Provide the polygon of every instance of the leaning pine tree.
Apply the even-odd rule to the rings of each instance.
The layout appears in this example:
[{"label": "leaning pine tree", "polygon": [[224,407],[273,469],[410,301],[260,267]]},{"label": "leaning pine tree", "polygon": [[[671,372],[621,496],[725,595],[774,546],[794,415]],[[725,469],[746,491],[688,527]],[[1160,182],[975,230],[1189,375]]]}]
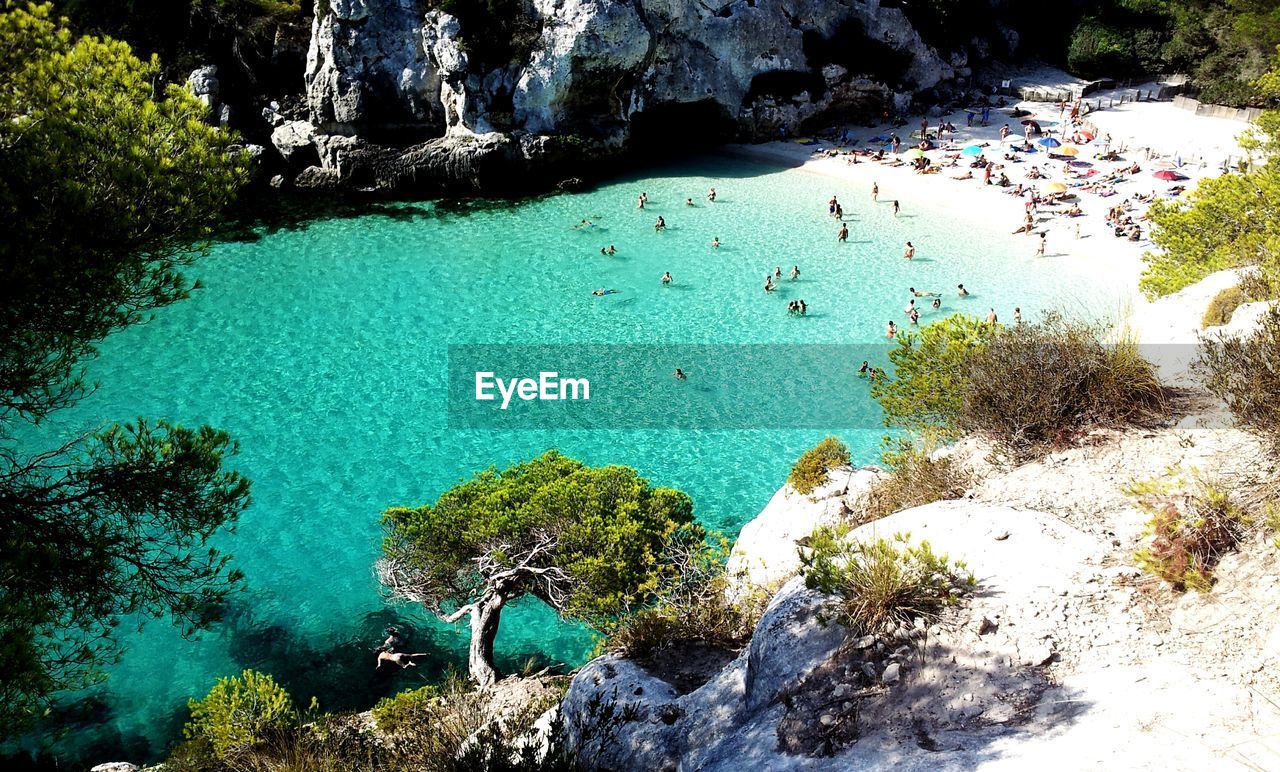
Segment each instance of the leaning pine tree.
[{"label": "leaning pine tree", "polygon": [[487,470],[445,492],[434,504],[414,509],[392,508],[383,515],[387,534],[377,573],[393,597],[419,602],[447,623],[470,617],[469,673],[479,685],[490,685],[499,678],[493,653],[502,607],[525,594],[538,598],[563,616],[603,629],[628,610],[646,602],[654,589],[677,572],[674,556],[704,542],[705,532],[693,522],[691,498],[677,490],[652,486],[633,469],[619,466],[593,468],[551,450],[537,458],[500,471]]}]

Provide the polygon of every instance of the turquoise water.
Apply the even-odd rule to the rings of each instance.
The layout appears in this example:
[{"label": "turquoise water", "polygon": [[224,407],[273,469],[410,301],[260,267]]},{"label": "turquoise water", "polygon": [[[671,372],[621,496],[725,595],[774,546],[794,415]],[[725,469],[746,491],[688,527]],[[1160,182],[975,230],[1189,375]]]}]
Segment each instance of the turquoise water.
[{"label": "turquoise water", "polygon": [[[196,641],[184,641],[164,622],[152,622],[128,641],[129,653],[111,672],[98,717],[68,738],[67,747],[123,748],[135,758],[162,753],[185,715],[186,697],[205,693],[216,678],[250,666],[273,672],[303,701],[314,692],[326,708],[365,708],[375,696],[432,676],[462,653],[464,630],[430,624],[403,605],[388,611],[371,571],[379,546],[379,514],[389,505],[426,503],[462,477],[557,447],[590,463],[631,464],[656,483],[687,490],[703,523],[732,535],[766,503],[798,454],[826,434],[816,429],[570,431],[449,429],[444,404],[446,346],[465,343],[881,343],[887,318],[902,324],[907,287],[946,289],[943,311],[1022,308],[1028,318],[1071,297],[1073,313],[1112,313],[1119,297],[1060,260],[1028,258],[1026,243],[978,223],[923,216],[928,202],[903,201],[904,217],[845,182],[715,157],[624,179],[587,193],[467,207],[405,205],[392,213],[316,221],[246,242],[220,244],[195,271],[206,287],[152,322],[111,337],[90,370],[102,388],[58,421],[65,431],[143,416],[212,424],[230,432],[243,446],[233,465],[253,480],[253,502],[235,533],[221,540],[248,578],[228,620]],[[577,665],[594,646],[591,635],[528,603],[505,614],[498,646],[512,662],[528,654]],[[396,614],[416,629],[415,648],[440,653],[437,661],[390,684],[371,682],[373,647],[384,623]],[[840,431],[860,462],[874,461],[881,432],[870,420],[865,428]],[[838,194],[850,221],[850,243],[838,245],[825,202]],[[777,265],[785,271],[781,291],[764,295],[763,276]],[[872,418],[876,409],[856,382],[848,394]],[[809,305],[807,318],[787,317],[785,304],[802,297]],[[900,254],[905,240],[914,240],[920,257],[909,263]],[[961,281],[975,294],[963,302],[950,289]],[[803,272],[795,285],[784,278],[793,263]],[[596,287],[617,288],[617,296],[592,297]],[[641,190],[650,194],[646,211],[634,206]],[[669,225],[663,234],[651,227],[660,213]],[[721,194],[713,205],[703,197],[712,184]],[[675,275],[672,288],[658,282],[664,270]],[[595,221],[591,229],[573,229],[584,217]],[[598,254],[609,243],[618,249],[612,258]]]}]

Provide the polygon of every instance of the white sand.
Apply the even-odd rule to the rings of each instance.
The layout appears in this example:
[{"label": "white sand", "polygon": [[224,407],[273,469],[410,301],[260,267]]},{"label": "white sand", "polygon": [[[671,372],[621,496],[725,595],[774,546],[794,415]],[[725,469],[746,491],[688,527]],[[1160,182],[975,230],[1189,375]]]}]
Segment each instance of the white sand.
[{"label": "white sand", "polygon": [[[1093,142],[1079,145],[1078,159],[1092,162],[1101,176],[1137,161],[1142,171],[1115,184],[1116,194],[1105,198],[1091,192],[1079,192],[1076,200],[1085,215],[1073,218],[1058,214],[1068,206],[1041,207],[1035,223],[1035,233],[1046,232],[1045,270],[1052,270],[1053,261],[1068,260],[1117,289],[1124,307],[1116,309],[1115,318],[1146,343],[1170,342],[1168,325],[1143,325],[1142,318],[1150,304],[1137,291],[1143,266],[1141,254],[1151,248],[1143,215],[1147,205],[1130,199],[1135,193],[1163,195],[1176,184],[1192,190],[1200,179],[1219,174],[1221,158],[1240,152],[1235,138],[1249,127],[1244,123],[1196,115],[1166,102],[1137,102],[1087,115],[1101,135]],[[1006,122],[1021,136],[1021,119],[1008,116],[1015,107],[1032,111],[1046,130],[1058,135],[1059,108],[1056,104],[1023,102],[1004,108],[992,108],[990,125],[967,127],[965,111],[956,111],[945,116],[958,130],[947,134],[945,148],[925,152],[935,166],[947,162],[947,154],[967,145],[988,143],[988,159],[997,162],[993,183],[1003,171],[1011,180],[1010,188],[982,184],[982,168],[970,169],[968,156],[960,156],[960,165],[926,175],[916,173],[910,165],[893,167],[861,157],[851,165],[847,156],[823,157],[819,154],[836,147],[830,140],[807,146],[789,142],[733,146],[732,152],[800,166],[805,171],[839,178],[864,187],[869,197],[873,182],[878,183],[880,200],[900,199],[904,212],[916,207],[946,210],[957,217],[981,219],[987,227],[1007,228],[1010,232],[1022,225],[1027,198],[1006,194],[1020,183],[1042,189],[1050,182],[1078,183],[1083,179],[1065,176],[1063,160],[1050,160],[1042,151],[1028,156],[1020,163],[1005,162],[998,132]],[[896,132],[903,141],[901,156],[915,143],[908,135],[919,128],[919,117],[902,127],[848,127],[858,148],[883,146],[868,139]],[[1143,229],[1141,241],[1114,237],[1112,226],[1105,221],[1107,210],[1128,199],[1134,208],[1128,213]],[[1196,327],[1204,310],[1198,293],[1178,315],[1185,316],[1189,326],[1175,337],[1185,341],[1185,333]],[[1105,133],[1111,134],[1111,147],[1124,149],[1121,162],[1097,161]],[[1161,164],[1172,167],[1176,158],[1184,163],[1173,170],[1189,178],[1175,183],[1153,177]],[[1035,257],[1039,238],[1035,235],[1026,237],[1027,257]],[[1033,165],[1049,176],[1035,181],[1026,177]],[[972,170],[973,180],[953,179]],[[930,116],[931,132],[940,121]],[[1012,310],[997,308],[1003,318]]]}]

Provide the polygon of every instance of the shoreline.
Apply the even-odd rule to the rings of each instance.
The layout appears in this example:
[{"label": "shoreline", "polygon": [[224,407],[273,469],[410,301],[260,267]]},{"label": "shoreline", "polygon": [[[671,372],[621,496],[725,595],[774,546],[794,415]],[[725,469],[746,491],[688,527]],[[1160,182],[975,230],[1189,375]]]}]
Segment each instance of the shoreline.
[{"label": "shoreline", "polygon": [[[1175,166],[1177,156],[1150,150],[1144,135],[1165,132],[1169,102],[1129,103],[1124,111],[1092,111],[1085,118],[1112,135],[1112,146],[1122,150],[1122,166],[1136,162],[1142,171],[1119,182],[1116,193],[1106,198],[1081,191],[1075,199],[1085,215],[1071,218],[1041,210],[1032,233],[1046,233],[1046,256],[1036,256],[1038,238],[1028,236],[1026,259],[1044,260],[1049,271],[1057,260],[1072,260],[1074,269],[1118,292],[1114,313],[1108,315],[1107,324],[1144,344],[1194,342],[1207,299],[1194,292],[1149,301],[1138,288],[1144,266],[1142,254],[1152,248],[1144,218],[1147,204],[1133,201],[1133,194],[1154,194],[1165,200],[1170,183],[1151,176],[1156,169]],[[1019,125],[1008,113],[1020,108],[1041,115],[1057,114],[1056,103],[1018,102],[992,111],[989,126],[966,127],[964,110],[950,112],[940,118],[955,124],[957,131],[946,140],[953,145],[988,144],[997,170],[1009,175],[1011,187],[983,184],[981,169],[970,169],[967,156],[960,156],[960,165],[927,175],[918,173],[909,165],[891,166],[860,155],[856,164],[838,143],[826,138],[807,145],[789,141],[722,146],[724,154],[773,163],[860,186],[869,194],[873,183],[880,185],[880,200],[899,199],[908,212],[915,201],[927,201],[927,207],[960,219],[981,219],[983,228],[1001,228],[1006,222],[1011,233],[1023,220],[1026,196],[1007,195],[1019,182],[1028,187],[1050,181],[1078,182],[1061,174],[1062,161],[1037,154],[1020,163],[1003,162],[999,133],[1001,124]],[[1144,229],[1137,242],[1115,236],[1104,216],[1109,208],[1126,201],[1136,205],[1129,214]],[[911,127],[848,127],[854,149],[869,147],[868,138],[896,133],[905,139],[897,159],[904,156]],[[1210,123],[1215,135],[1237,127],[1242,133],[1248,126],[1181,112],[1183,133],[1196,134]],[[1186,191],[1193,190],[1200,180],[1220,173],[1200,157],[1196,163],[1176,167]],[[1092,160],[1101,140],[1079,146],[1079,158]],[[1024,176],[1034,165],[1050,172],[1048,180],[1030,180]],[[937,165],[945,152],[936,148],[924,154]],[[972,170],[974,179],[954,179]],[[931,129],[940,119],[930,115]],[[1226,144],[1219,136],[1215,149]]]}]

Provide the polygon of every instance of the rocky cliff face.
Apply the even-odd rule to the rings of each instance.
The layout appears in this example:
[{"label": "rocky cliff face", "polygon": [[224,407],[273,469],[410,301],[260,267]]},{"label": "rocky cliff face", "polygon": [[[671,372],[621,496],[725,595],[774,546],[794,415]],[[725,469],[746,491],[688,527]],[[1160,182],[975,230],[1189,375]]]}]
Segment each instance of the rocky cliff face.
[{"label": "rocky cliff face", "polygon": [[[555,170],[561,160],[615,154],[645,143],[675,145],[706,139],[773,137],[821,117],[904,109],[918,92],[967,86],[969,51],[985,51],[985,41],[971,41],[958,52],[941,52],[923,42],[900,8],[882,7],[878,0],[524,0],[510,4],[524,22],[524,44],[509,46],[512,60],[494,66],[474,51],[488,47],[496,26],[470,20],[471,29],[429,0],[320,0],[316,5],[306,71],[306,100],[318,154],[304,157],[291,144],[292,174],[315,164],[308,178],[364,186],[475,188],[474,173],[495,152],[513,172]],[[341,153],[325,152],[332,136],[356,138]],[[369,168],[398,166],[394,174],[369,174]],[[288,137],[306,133],[295,127]]]}]

